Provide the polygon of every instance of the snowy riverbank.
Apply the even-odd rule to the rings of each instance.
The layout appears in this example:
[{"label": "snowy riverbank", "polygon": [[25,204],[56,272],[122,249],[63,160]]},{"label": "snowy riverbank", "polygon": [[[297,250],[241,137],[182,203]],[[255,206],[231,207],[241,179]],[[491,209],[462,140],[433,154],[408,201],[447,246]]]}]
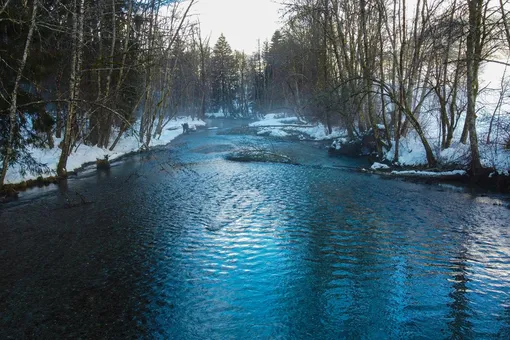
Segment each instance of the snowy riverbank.
[{"label": "snowy riverbank", "polygon": [[[103,159],[107,154],[110,160],[114,160],[126,154],[139,151],[142,145],[135,134],[128,131],[123,136],[113,151],[95,146],[80,145],[74,149],[68,159],[67,166],[68,172],[78,168],[84,164],[96,161],[96,159]],[[50,170],[49,172],[42,174],[27,173],[23,174],[19,166],[15,165],[9,168],[6,177],[6,184],[13,184],[38,178],[40,176],[47,177],[56,175],[55,170],[61,153],[61,149],[57,147],[62,139],[55,139],[55,147],[51,149],[32,148],[30,151],[34,159],[38,162],[46,165]],[[206,122],[199,120],[193,120],[189,117],[186,117],[172,120],[165,126],[161,136],[151,139],[151,147],[165,145],[183,133],[181,124],[188,123],[191,129],[198,126],[205,126]]]},{"label": "snowy riverbank", "polygon": [[[494,171],[501,175],[509,176],[510,170],[510,151],[503,148],[501,141],[494,141],[490,143],[485,143],[488,127],[483,122],[478,126],[479,146],[480,156],[482,165],[486,168],[494,169]],[[448,167],[455,167],[461,169],[467,169],[469,165],[470,155],[470,148],[469,144],[463,144],[457,141],[461,136],[456,136],[455,140],[450,147],[443,150],[440,147],[440,138],[430,134],[428,140],[432,147],[434,154],[440,165]],[[412,167],[417,167],[426,166],[427,162],[425,149],[416,133],[412,132],[405,138],[401,138],[399,156],[397,166]],[[394,160],[395,146],[385,153],[385,161],[390,162]]]},{"label": "snowy riverbank", "polygon": [[[480,149],[482,164],[489,169],[493,169],[487,178],[470,179],[466,170],[469,164],[469,146],[456,142],[446,149],[442,151],[439,144],[440,138],[433,135],[438,131],[430,128],[428,138],[434,149],[434,153],[439,164],[438,169],[428,169],[425,151],[421,142],[414,132],[410,132],[407,137],[400,139],[399,163],[393,163],[394,147],[384,153],[384,163],[375,163],[368,169],[360,169],[360,171],[400,177],[423,178],[438,180],[456,180],[467,181],[472,180],[493,187],[495,182],[498,188],[504,191],[507,185],[510,169],[510,150],[506,150],[494,142],[490,144],[484,143],[488,130],[488,126],[482,118],[478,128],[480,139]],[[256,134],[284,138],[297,136],[301,139],[326,140],[334,139],[333,145],[339,147],[346,142],[346,131],[335,127],[332,134],[328,135],[326,127],[321,124],[309,124],[302,122],[296,117],[289,117],[277,114],[268,114],[261,120],[250,124],[250,127],[258,129]],[[454,136],[457,140],[461,136]]]},{"label": "snowy riverbank", "polygon": [[282,137],[297,136],[301,139],[324,140],[339,138],[346,135],[345,130],[337,127],[333,128],[332,134],[328,134],[327,127],[320,123],[310,124],[300,121],[298,117],[287,117],[283,114],[266,114],[262,120],[249,124],[250,127],[257,128],[257,134],[275,137]]}]

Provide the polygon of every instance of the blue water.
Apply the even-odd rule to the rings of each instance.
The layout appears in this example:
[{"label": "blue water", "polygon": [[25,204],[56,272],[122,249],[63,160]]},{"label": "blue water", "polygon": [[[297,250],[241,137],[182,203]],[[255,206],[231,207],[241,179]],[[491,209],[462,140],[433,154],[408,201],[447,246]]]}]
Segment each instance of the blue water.
[{"label": "blue water", "polygon": [[[352,160],[325,159],[325,152],[316,145],[270,142],[273,148],[291,148],[305,166],[224,161],[224,152],[238,146],[243,139],[266,146],[269,141],[252,137],[226,136],[210,131],[184,137],[168,149],[129,159],[113,167],[109,174],[94,174],[70,182],[67,188],[51,188],[26,194],[18,204],[0,207],[0,337],[208,339],[272,338],[283,339],[510,338],[510,214],[505,197],[480,196],[461,189],[401,182],[335,168],[354,165]],[[77,190],[94,203],[67,209],[63,202]]]}]

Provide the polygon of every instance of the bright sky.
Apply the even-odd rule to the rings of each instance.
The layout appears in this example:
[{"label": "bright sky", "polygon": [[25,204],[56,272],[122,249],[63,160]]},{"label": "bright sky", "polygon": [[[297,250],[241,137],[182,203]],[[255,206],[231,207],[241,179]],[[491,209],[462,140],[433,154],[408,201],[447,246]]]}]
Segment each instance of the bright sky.
[{"label": "bright sky", "polygon": [[257,39],[260,39],[261,43],[266,39],[270,39],[275,30],[279,28],[279,10],[282,6],[273,0],[198,0],[193,9],[193,14],[197,15],[200,21],[203,36],[210,36],[210,43],[213,47],[222,32],[233,49],[243,51],[249,54],[257,50]]}]

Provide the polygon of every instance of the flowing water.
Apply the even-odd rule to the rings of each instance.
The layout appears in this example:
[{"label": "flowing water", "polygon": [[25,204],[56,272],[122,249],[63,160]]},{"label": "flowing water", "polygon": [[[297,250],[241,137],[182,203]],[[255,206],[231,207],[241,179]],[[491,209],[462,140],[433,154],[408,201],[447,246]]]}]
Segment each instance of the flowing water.
[{"label": "flowing water", "polygon": [[[416,184],[353,172],[348,169],[364,162],[339,158],[328,158],[324,146],[308,143],[279,142],[252,136],[222,135],[221,128],[182,136],[168,147],[119,161],[106,173],[91,170],[61,186],[30,190],[18,202],[0,206],[0,338],[95,338],[224,339],[263,338],[285,339],[510,338],[510,214],[507,198],[475,194],[461,188]],[[237,147],[265,147],[285,152],[303,165],[230,162],[224,159],[226,153]]]}]

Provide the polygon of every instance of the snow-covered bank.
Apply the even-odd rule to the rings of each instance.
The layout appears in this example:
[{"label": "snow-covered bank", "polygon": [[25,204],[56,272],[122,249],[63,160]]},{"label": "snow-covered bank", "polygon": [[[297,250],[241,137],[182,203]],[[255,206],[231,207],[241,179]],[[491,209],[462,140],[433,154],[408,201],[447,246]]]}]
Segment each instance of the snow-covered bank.
[{"label": "snow-covered bank", "polygon": [[424,177],[437,178],[441,177],[445,178],[450,177],[467,176],[467,172],[464,170],[439,171],[434,171],[412,170],[392,170],[392,168],[386,164],[374,162],[370,168],[373,172],[377,173],[381,173],[382,170],[384,174],[385,173],[389,173],[393,175],[401,176]]},{"label": "snow-covered bank", "polygon": [[396,175],[409,175],[421,177],[435,177],[456,176],[463,176],[467,175],[466,171],[464,170],[460,170],[444,171],[440,172],[426,171],[406,170],[408,171],[392,171],[391,174]]},{"label": "snow-covered bank", "polygon": [[337,127],[333,128],[332,134],[328,134],[327,127],[320,123],[310,124],[303,122],[297,117],[287,117],[283,114],[266,114],[262,120],[249,124],[250,127],[258,128],[257,134],[262,135],[267,135],[275,137],[286,137],[294,135],[298,135],[300,139],[326,140],[331,139],[338,138],[346,134],[345,130]]},{"label": "snow-covered bank", "polygon": [[[500,91],[502,78],[508,77],[505,65],[497,63],[488,63],[483,66],[480,78],[480,87],[481,91],[477,98],[477,119],[476,124],[481,162],[484,167],[495,169],[499,174],[508,175],[510,168],[510,150],[505,150],[503,146],[510,137],[508,129],[510,125],[510,103],[506,95],[500,104]],[[468,168],[470,157],[469,139],[467,145],[459,142],[463,128],[465,119],[464,113],[457,119],[452,145],[448,148],[441,151],[441,139],[442,133],[440,125],[441,120],[438,105],[434,100],[430,99],[424,103],[423,111],[430,114],[422,114],[419,118],[420,125],[424,128],[427,139],[432,148],[437,160],[441,164],[455,165],[461,168]],[[415,132],[411,131],[405,138],[401,139],[398,161],[401,166],[419,166],[427,164],[425,151],[422,143]],[[394,158],[395,150],[394,144],[392,149],[387,152],[385,159],[391,162]],[[486,143],[489,135],[490,143]]]},{"label": "snow-covered bank", "polygon": [[[510,101],[507,92],[501,92],[502,88],[508,89],[506,84],[510,81],[505,63],[490,63],[484,63],[481,71],[480,80],[480,92],[477,97],[476,107],[477,115],[476,125],[479,151],[482,165],[488,169],[494,169],[497,174],[508,176],[510,171]],[[453,133],[451,147],[442,150],[441,143],[443,135],[448,132],[442,129],[442,118],[438,99],[433,93],[421,104],[416,116],[440,168],[453,169],[468,169],[470,161],[470,151],[469,138],[467,144],[459,143],[465,122],[465,94],[461,90],[462,96],[457,99],[457,110],[454,122],[455,129]],[[413,167],[422,168],[427,166],[426,152],[420,139],[415,131],[411,128],[406,135],[401,137],[399,145],[398,161],[394,163],[396,148],[394,140],[390,141],[393,145],[390,150],[384,150],[384,161],[407,169]],[[331,149],[337,150],[345,146],[345,150],[350,148],[349,141],[345,140],[341,140],[331,145]],[[351,144],[359,143],[356,141]]]},{"label": "snow-covered bank", "polygon": [[370,169],[373,170],[379,170],[381,169],[386,170],[391,168],[388,165],[376,162],[374,162],[371,167]]},{"label": "snow-covered bank", "polygon": [[225,118],[226,116],[226,114],[222,112],[207,112],[209,113],[205,113],[205,117],[208,118]]},{"label": "snow-covered bank", "polygon": [[[510,171],[510,150],[506,150],[500,146],[499,147],[494,143],[488,144],[483,141],[486,134],[482,126],[479,130],[479,148],[482,165],[487,168],[493,168],[500,174],[508,175]],[[470,153],[470,148],[469,144],[463,144],[459,142],[455,142],[447,149],[441,150],[439,138],[429,137],[428,139],[433,148],[434,154],[439,163],[445,165],[454,165],[463,168],[469,167]],[[422,143],[415,133],[411,132],[407,137],[402,139],[400,143],[399,156],[397,165],[406,166],[423,166],[427,164],[426,154]],[[395,154],[395,145],[385,155],[385,160],[392,162]]]},{"label": "snow-covered bank", "polygon": [[[298,117],[289,117],[283,114],[266,114],[262,120],[249,124],[250,127],[258,129],[256,134],[277,137],[288,137],[297,136],[301,139],[324,140],[335,139],[331,147],[337,150],[348,142],[346,138],[346,130],[336,127],[334,128],[332,134],[327,135],[327,129],[323,124],[317,123],[312,125],[301,121]],[[460,138],[461,128],[457,129],[452,145],[448,149],[440,150],[440,135],[439,126],[429,121],[428,125],[427,138],[432,148],[440,166],[461,171],[469,167],[470,151],[470,146],[457,142]],[[508,176],[510,172],[510,151],[501,147],[501,140],[489,144],[485,143],[489,128],[486,119],[481,119],[478,125],[479,145],[481,159],[483,167],[494,169],[498,174]],[[411,131],[407,136],[401,138],[400,143],[398,162],[393,166],[408,168],[417,167],[422,168],[427,165],[427,160],[425,150],[421,141],[415,132]],[[391,163],[395,155],[395,144],[391,149],[385,152],[384,160]],[[378,163],[372,170],[385,169],[386,165]],[[433,173],[434,176],[448,176],[448,174]],[[459,122],[460,127],[464,122]],[[457,177],[461,173],[455,173]]]},{"label": "snow-covered bank", "polygon": [[[68,158],[67,166],[68,172],[80,167],[84,164],[96,161],[96,159],[103,159],[106,154],[111,161],[129,153],[139,151],[142,145],[134,134],[127,132],[120,140],[114,150],[103,149],[96,146],[79,145]],[[188,117],[171,120],[165,127],[160,137],[151,139],[151,147],[165,145],[183,133],[181,124],[188,123],[191,129],[197,126],[205,126],[205,122],[198,120],[193,120]],[[46,149],[32,148],[30,151],[34,159],[39,163],[46,164],[51,171],[42,175],[43,176],[56,176],[55,170],[62,150],[58,146],[61,140],[55,139],[55,147],[52,149]],[[39,177],[39,174],[28,173],[23,176],[18,165],[14,165],[8,169],[5,182],[7,184],[13,184],[18,183]]]}]

